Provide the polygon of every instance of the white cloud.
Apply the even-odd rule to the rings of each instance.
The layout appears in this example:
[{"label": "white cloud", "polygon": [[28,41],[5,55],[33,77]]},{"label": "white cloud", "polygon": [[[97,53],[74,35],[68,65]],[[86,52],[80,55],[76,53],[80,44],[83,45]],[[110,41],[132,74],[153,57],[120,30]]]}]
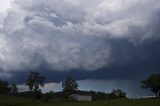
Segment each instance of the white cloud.
[{"label": "white cloud", "polygon": [[13,0],[1,0],[0,3],[1,4],[0,9],[0,13],[5,13],[7,10],[8,9],[11,7],[11,1]]},{"label": "white cloud", "polygon": [[[44,87],[40,87],[41,91],[44,93],[50,92],[51,91],[56,92],[54,91],[58,92],[56,91],[61,91],[61,86],[60,88],[61,84],[62,83],[45,83]],[[27,85],[21,84],[22,85],[17,85],[19,92],[22,92],[29,91],[29,87]]]},{"label": "white cloud", "polygon": [[[130,34],[130,30],[132,30],[132,27],[136,27],[141,29],[142,31],[148,27],[152,22],[154,20],[150,20],[154,17],[155,12],[160,9],[160,2],[157,0],[149,1],[151,0],[140,0],[142,1],[136,0],[133,1],[129,0],[102,0],[102,2],[100,3],[90,11],[86,19],[87,21],[91,23],[91,27],[89,29],[99,30],[100,32],[105,31],[112,35],[110,36],[113,37],[130,37],[130,39],[134,39],[134,37]],[[138,38],[141,39],[144,35],[145,37],[145,32],[143,35],[139,35]],[[100,27],[97,27],[98,26]]]},{"label": "white cloud", "polygon": [[53,18],[58,18],[60,17],[55,14],[55,13],[51,13],[50,16]]}]

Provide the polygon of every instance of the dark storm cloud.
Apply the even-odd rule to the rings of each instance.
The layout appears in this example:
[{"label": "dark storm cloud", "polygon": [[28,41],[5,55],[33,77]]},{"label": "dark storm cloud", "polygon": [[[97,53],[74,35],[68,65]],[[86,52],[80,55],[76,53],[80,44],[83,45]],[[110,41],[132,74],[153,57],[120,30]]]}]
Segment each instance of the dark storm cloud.
[{"label": "dark storm cloud", "polygon": [[53,80],[58,82],[68,76],[73,76],[78,79],[84,79],[88,78],[95,79],[119,79],[140,78],[154,72],[158,72],[159,57],[160,47],[158,46],[160,39],[159,34],[160,16],[158,15],[160,10],[160,4],[159,0],[133,0],[135,1],[127,0],[95,0],[93,3],[93,0],[23,0],[15,0],[12,4],[12,8],[8,11],[8,15],[0,22],[0,64],[1,72],[0,77],[9,78],[15,78],[15,81],[24,82],[23,75],[29,74],[28,70],[38,70],[48,76],[48,82]]},{"label": "dark storm cloud", "polygon": [[[40,65],[42,66],[37,69],[37,70],[45,76],[47,77],[46,82],[49,83],[47,88],[49,92],[51,90],[57,91],[61,90],[61,81],[68,77],[72,77],[79,81],[80,88],[78,89],[85,90],[92,90],[110,92],[113,88],[116,89],[116,88],[124,90],[127,94],[128,97],[132,98],[145,96],[152,95],[152,93],[147,90],[142,90],[141,87],[141,81],[143,80],[151,74],[154,73],[159,73],[160,55],[159,57],[160,52],[159,39],[153,39],[151,40],[140,45],[135,47],[135,46],[131,44],[126,40],[119,40],[113,41],[111,42],[115,45],[113,46],[112,44],[112,52],[114,53],[112,57],[115,57],[115,61],[117,61],[112,64],[104,68],[94,71],[74,70],[68,71],[66,72],[65,70],[60,72],[58,71],[54,71],[50,68],[45,63]],[[26,79],[29,74],[28,70],[19,72],[13,73],[12,72],[13,77],[10,77],[9,83],[15,83],[21,84],[25,83]],[[50,82],[55,82],[59,84],[55,84]],[[44,91],[48,91],[45,88]],[[85,80],[87,79],[92,79],[90,80]]]}]

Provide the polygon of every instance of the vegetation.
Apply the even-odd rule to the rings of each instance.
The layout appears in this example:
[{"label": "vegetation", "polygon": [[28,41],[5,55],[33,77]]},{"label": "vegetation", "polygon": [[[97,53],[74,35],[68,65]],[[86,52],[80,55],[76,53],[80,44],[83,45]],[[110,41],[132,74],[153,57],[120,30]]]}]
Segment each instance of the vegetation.
[{"label": "vegetation", "polygon": [[18,93],[18,89],[16,84],[12,84],[10,87],[10,94],[13,95],[17,95]]},{"label": "vegetation", "polygon": [[1,94],[0,99],[0,106],[159,106],[160,104],[160,100],[158,99],[131,99],[133,100],[127,99],[116,99],[102,100],[90,102],[78,102],[72,101],[65,99],[53,99],[49,101],[51,102],[33,101],[32,101],[29,99],[10,96],[2,96]]},{"label": "vegetation", "polygon": [[26,82],[26,85],[28,85],[31,93],[28,93],[31,95],[29,96],[35,99],[41,99],[42,95],[42,93],[40,89],[40,85],[42,87],[44,87],[44,83],[45,77],[41,75],[39,74],[41,73],[35,72],[31,72]]},{"label": "vegetation", "polygon": [[143,83],[142,87],[145,89],[146,89],[150,88],[153,93],[155,93],[156,97],[158,98],[159,97],[160,99],[160,74],[152,74],[150,77],[143,81],[141,82]]},{"label": "vegetation", "polygon": [[40,85],[42,87],[44,87],[44,83],[45,77],[40,75],[40,73],[36,72],[31,72],[27,80],[26,85],[30,87],[28,88],[32,91],[37,91],[41,89],[39,89]]},{"label": "vegetation", "polygon": [[[127,99],[126,94],[125,92],[119,89],[115,89],[110,93],[99,92],[91,91],[82,91],[78,90],[78,85],[77,81],[71,78],[68,78],[62,82],[63,91],[59,92],[50,92],[43,94],[41,91],[40,86],[44,87],[45,82],[44,84],[45,77],[39,73],[35,72],[31,72],[27,80],[26,79],[26,84],[29,87],[30,91],[24,92],[18,92],[18,89],[16,84],[9,85],[9,82],[0,80],[0,106],[32,106],[36,105],[41,106],[107,106],[135,106],[159,106],[160,104],[160,99],[151,98],[145,99]],[[156,94],[157,97],[160,97],[160,74],[152,74],[149,78],[143,81],[142,82],[143,86],[142,87],[146,89],[150,88],[152,92]],[[68,97],[72,94],[88,95],[92,96],[93,100],[92,102],[77,102],[69,100]]]},{"label": "vegetation", "polygon": [[126,93],[119,89],[115,89],[117,90],[113,89],[113,92],[112,90],[111,95],[113,95],[113,97],[118,98],[126,98]]},{"label": "vegetation", "polygon": [[92,97],[93,101],[102,100],[115,99],[122,98],[126,98],[126,96],[124,97],[119,97],[119,95],[115,95],[112,93],[99,92],[91,91],[85,91],[77,90],[73,92],[63,92],[65,91],[60,92],[56,92],[51,94],[52,99],[60,98],[61,99],[68,99],[68,97],[72,94],[87,95],[93,96]]},{"label": "vegetation", "polygon": [[72,92],[78,89],[78,83],[76,82],[77,81],[71,78],[68,78],[62,82],[62,85],[63,91],[67,91]]},{"label": "vegetation", "polygon": [[9,94],[10,89],[9,84],[7,81],[4,81],[0,80],[0,94]]}]

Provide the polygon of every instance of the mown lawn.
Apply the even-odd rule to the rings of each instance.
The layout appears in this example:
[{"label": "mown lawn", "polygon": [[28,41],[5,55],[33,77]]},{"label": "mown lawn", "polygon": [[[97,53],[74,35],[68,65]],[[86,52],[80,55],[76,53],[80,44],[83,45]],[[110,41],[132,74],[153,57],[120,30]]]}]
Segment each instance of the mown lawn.
[{"label": "mown lawn", "polygon": [[107,100],[96,101],[90,102],[75,102],[67,100],[53,100],[48,103],[44,102],[36,101],[37,102],[33,101],[23,98],[14,97],[4,96],[0,96],[0,106],[160,106],[160,99],[133,99],[135,100],[123,99]]}]

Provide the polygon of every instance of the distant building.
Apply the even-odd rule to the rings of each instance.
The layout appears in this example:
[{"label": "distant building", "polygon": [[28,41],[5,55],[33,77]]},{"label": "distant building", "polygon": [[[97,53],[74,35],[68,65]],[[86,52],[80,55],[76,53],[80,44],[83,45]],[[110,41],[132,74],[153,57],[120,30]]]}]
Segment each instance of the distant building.
[{"label": "distant building", "polygon": [[80,101],[92,101],[92,96],[81,95],[77,94],[72,94],[74,95],[70,95],[69,98],[73,100]]}]

